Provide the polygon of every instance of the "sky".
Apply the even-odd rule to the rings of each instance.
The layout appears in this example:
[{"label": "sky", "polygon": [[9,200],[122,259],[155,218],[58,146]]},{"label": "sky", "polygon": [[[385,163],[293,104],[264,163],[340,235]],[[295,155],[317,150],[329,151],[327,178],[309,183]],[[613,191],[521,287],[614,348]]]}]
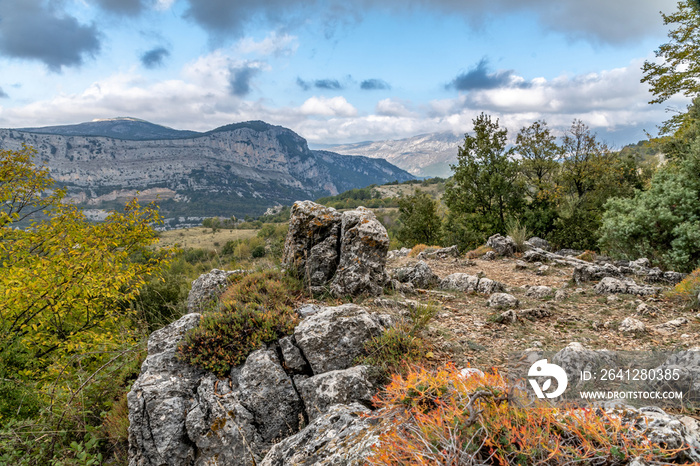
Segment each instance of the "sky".
[{"label": "sky", "polygon": [[681,97],[653,106],[647,85],[640,83],[642,65],[668,37],[660,12],[675,12],[676,0],[354,0],[252,0],[0,0],[0,128],[14,128],[69,124],[114,117],[132,117],[179,129],[205,131],[236,122],[258,120],[291,128],[314,145],[403,138],[431,132],[451,131],[461,136],[472,129],[472,120],[482,112],[497,118],[513,140],[519,129],[543,118],[557,135],[579,118],[613,148],[643,139],[674,112],[689,103]]}]

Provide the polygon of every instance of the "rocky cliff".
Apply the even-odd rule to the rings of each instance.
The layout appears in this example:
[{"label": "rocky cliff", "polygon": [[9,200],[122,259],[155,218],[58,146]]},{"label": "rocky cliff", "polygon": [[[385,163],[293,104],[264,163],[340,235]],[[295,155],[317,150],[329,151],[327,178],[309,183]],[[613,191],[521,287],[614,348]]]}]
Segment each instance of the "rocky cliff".
[{"label": "rocky cliff", "polygon": [[298,198],[315,198],[377,183],[411,179],[411,175],[383,160],[340,155],[331,152],[310,150],[305,140],[291,130],[261,122],[249,122],[229,125],[204,133],[173,130],[133,119],[120,119],[63,127],[16,129],[0,129],[0,149],[16,150],[27,144],[37,150],[37,162],[47,165],[56,181],[68,188],[70,197],[81,204],[108,207],[139,192],[148,197],[159,197],[165,216],[260,215],[268,207],[278,204],[290,204]]}]

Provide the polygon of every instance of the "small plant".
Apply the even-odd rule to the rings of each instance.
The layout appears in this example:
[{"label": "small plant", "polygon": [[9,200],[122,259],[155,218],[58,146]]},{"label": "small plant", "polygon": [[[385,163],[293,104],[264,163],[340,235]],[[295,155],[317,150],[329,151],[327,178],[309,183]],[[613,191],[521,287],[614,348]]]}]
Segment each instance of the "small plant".
[{"label": "small plant", "polygon": [[525,248],[525,243],[529,236],[529,232],[526,226],[522,224],[519,220],[511,219],[507,223],[507,235],[515,242],[517,251],[519,252],[523,252]]},{"label": "small plant", "polygon": [[667,296],[673,299],[677,299],[686,303],[692,307],[700,306],[700,268],[696,269],[687,276],[671,290],[667,294]]},{"label": "small plant", "polygon": [[364,349],[366,355],[362,357],[360,362],[371,366],[375,368],[380,378],[386,379],[390,373],[405,370],[407,365],[420,361],[425,357],[429,345],[421,333],[427,326],[437,312],[437,307],[430,305],[421,305],[409,309],[408,317],[402,319],[395,325],[384,331],[381,335],[366,342]]},{"label": "small plant", "polygon": [[475,249],[467,252],[465,256],[467,259],[471,260],[476,259],[481,257],[488,252],[493,251],[494,250],[490,247],[485,245],[482,245]]},{"label": "small plant", "polygon": [[241,364],[250,353],[284,336],[291,334],[298,321],[298,317],[293,308],[295,301],[302,296],[302,288],[301,283],[276,270],[267,270],[238,277],[221,297],[218,309],[203,316],[199,326],[189,331],[178,347],[179,356],[188,363],[222,376],[228,374],[232,367]]},{"label": "small plant", "polygon": [[425,244],[416,244],[411,250],[408,254],[408,257],[416,258],[421,252],[430,252],[440,248],[437,246],[429,246]]},{"label": "small plant", "polygon": [[576,257],[577,259],[582,260],[588,262],[594,262],[597,255],[594,251],[590,250],[585,250],[583,253]]},{"label": "small plant", "polygon": [[625,416],[610,416],[599,410],[585,409],[557,409],[545,403],[526,405],[516,399],[505,378],[496,372],[466,377],[450,363],[436,370],[413,368],[404,375],[393,375],[391,382],[373,401],[382,411],[381,417],[389,422],[367,462],[373,465],[514,465],[540,464],[545,465],[580,464],[613,465],[626,464],[636,457],[649,461],[674,459],[684,448],[672,449],[653,443],[646,437],[643,429],[638,430],[625,422]]}]

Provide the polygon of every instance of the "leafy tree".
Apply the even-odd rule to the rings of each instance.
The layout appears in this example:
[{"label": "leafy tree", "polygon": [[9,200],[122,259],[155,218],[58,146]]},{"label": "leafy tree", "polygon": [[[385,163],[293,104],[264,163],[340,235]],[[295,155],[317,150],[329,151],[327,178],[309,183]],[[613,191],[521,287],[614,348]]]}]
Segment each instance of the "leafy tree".
[{"label": "leafy tree", "polygon": [[637,191],[634,197],[626,199],[616,198],[610,199],[605,206],[601,231],[600,246],[612,254],[628,258],[647,257],[663,266],[681,271],[688,272],[700,265],[700,177],[700,140],[696,139],[689,151],[683,158],[672,161],[658,170],[651,181],[651,187],[646,191]]},{"label": "leafy tree", "polygon": [[[120,304],[137,296],[140,288],[168,261],[169,252],[155,253],[147,248],[157,240],[151,224],[160,220],[158,213],[153,207],[140,207],[135,200],[128,204],[123,213],[113,213],[102,224],[89,223],[81,212],[72,205],[62,202],[65,192],[61,190],[49,191],[53,184],[47,169],[35,167],[32,162],[34,151],[26,147],[18,151],[0,151],[0,294],[2,301],[0,308],[0,366],[17,365],[16,374],[28,381],[38,381],[40,387],[56,379],[69,368],[75,357],[90,353],[89,362],[84,362],[81,368],[98,367],[114,355],[107,353],[118,347],[132,332],[131,322]],[[16,228],[20,219],[30,223],[25,229]],[[31,219],[31,214],[43,214],[39,219]]]},{"label": "leafy tree", "polygon": [[463,247],[474,246],[484,241],[489,235],[500,232],[505,233],[507,216],[521,209],[523,202],[523,189],[518,180],[518,163],[512,158],[514,148],[506,149],[507,130],[499,127],[498,120],[492,121],[491,117],[483,113],[473,120],[474,135],[466,134],[463,146],[459,148],[457,164],[451,166],[454,173],[452,179],[447,183],[444,201],[450,210],[447,222],[447,228],[455,241]]},{"label": "leafy tree", "polygon": [[[664,24],[676,26],[668,34],[670,41],[661,45],[655,53],[656,57],[662,59],[661,63],[646,61],[642,68],[644,75],[641,81],[651,84],[650,92],[655,96],[649,103],[660,103],[679,93],[692,98],[697,97],[700,93],[700,11],[694,1],[690,0],[678,1],[678,10],[674,13],[669,15],[662,13]],[[673,117],[661,127],[661,134],[667,134],[681,127],[687,115],[681,113]]]},{"label": "leafy tree", "polygon": [[516,151],[521,155],[520,172],[526,184],[529,197],[529,202],[521,217],[522,224],[529,231],[539,236],[547,236],[552,230],[557,214],[554,199],[556,194],[557,180],[560,173],[560,165],[559,160],[562,155],[562,149],[556,142],[556,138],[551,133],[544,120],[539,120],[527,127],[523,127],[516,137]]},{"label": "leafy tree", "polygon": [[438,244],[441,238],[441,219],[437,212],[438,207],[438,203],[426,193],[416,188],[414,194],[399,199],[399,221],[401,225],[397,233],[397,238],[404,246],[411,247],[421,243],[429,245]]}]

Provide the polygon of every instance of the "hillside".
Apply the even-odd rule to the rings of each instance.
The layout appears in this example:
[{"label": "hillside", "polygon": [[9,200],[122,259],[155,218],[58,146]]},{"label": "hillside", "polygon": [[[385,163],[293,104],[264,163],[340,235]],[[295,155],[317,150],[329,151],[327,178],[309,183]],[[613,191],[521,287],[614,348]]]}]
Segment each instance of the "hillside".
[{"label": "hillside", "polygon": [[230,216],[261,215],[268,207],[280,204],[289,204],[298,199],[313,199],[372,184],[412,179],[412,175],[383,160],[340,155],[331,152],[310,150],[305,139],[288,129],[261,122],[247,122],[224,126],[205,133],[179,131],[135,119],[121,118],[69,126],[22,129],[0,129],[0,149],[16,150],[26,144],[37,149],[37,161],[49,167],[52,177],[61,185],[67,187],[70,199],[84,206],[99,209],[111,208],[138,193],[143,200],[158,199],[165,217],[176,219],[170,225],[186,222],[186,217],[195,217],[193,223],[206,216]]},{"label": "hillside", "polygon": [[463,141],[462,137],[457,136],[450,132],[442,132],[419,135],[409,138],[394,140],[362,142],[360,143],[328,146],[328,149],[338,153],[384,159],[416,176],[430,176],[447,177],[451,175],[450,164],[456,163],[459,144]]}]

